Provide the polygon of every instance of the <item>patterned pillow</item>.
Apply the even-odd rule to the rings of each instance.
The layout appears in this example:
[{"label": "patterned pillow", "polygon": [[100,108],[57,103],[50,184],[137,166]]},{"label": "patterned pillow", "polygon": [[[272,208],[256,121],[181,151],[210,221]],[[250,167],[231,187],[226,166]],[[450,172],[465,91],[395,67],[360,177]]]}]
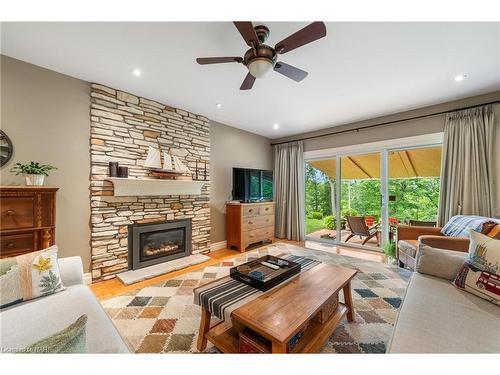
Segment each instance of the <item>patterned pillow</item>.
[{"label": "patterned pillow", "polygon": [[18,303],[42,296],[58,292],[64,289],[61,281],[57,258],[58,249],[56,245],[46,249],[10,258],[5,258],[0,260],[0,309]]},{"label": "patterned pillow", "polygon": [[449,220],[442,229],[440,232],[446,236],[457,237],[469,237],[469,230],[471,229],[477,232],[483,233],[483,224],[493,222],[499,222],[486,217],[467,215],[455,215],[449,219]]},{"label": "patterned pillow", "polygon": [[471,230],[470,233],[470,242],[469,253],[464,264],[454,280],[454,285],[489,301],[495,304],[500,304],[500,240],[495,239]]}]

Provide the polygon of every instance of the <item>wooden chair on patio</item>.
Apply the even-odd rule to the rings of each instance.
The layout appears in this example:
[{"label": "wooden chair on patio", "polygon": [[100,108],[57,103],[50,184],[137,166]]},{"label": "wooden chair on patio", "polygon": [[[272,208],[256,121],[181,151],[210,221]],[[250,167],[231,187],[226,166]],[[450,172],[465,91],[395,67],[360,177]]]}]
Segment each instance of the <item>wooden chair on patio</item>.
[{"label": "wooden chair on patio", "polygon": [[436,227],[437,223],[436,221],[427,221],[411,220],[410,218],[409,223],[409,225],[412,226],[419,226],[432,227]]},{"label": "wooden chair on patio", "polygon": [[374,225],[375,226],[368,227],[363,216],[346,216],[346,218],[351,234],[346,238],[345,242],[347,242],[353,237],[357,235],[361,238],[365,237],[362,243],[363,246],[369,240],[375,236],[377,241],[377,246],[380,246],[378,224]]}]

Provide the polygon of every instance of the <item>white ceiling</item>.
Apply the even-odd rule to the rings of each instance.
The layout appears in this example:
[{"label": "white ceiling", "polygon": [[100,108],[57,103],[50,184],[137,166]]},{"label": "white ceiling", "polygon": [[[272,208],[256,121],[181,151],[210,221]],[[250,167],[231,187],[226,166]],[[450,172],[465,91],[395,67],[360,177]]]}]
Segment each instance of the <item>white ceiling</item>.
[{"label": "white ceiling", "polygon": [[[3,54],[88,81],[102,83],[206,116],[213,120],[273,138],[304,132],[484,93],[500,89],[500,23],[327,23],[327,37],[280,56],[282,61],[308,71],[310,75],[299,84],[273,71],[262,80],[257,80],[252,91],[240,91],[239,87],[246,74],[246,68],[241,63],[199,66],[195,61],[195,57],[224,56],[242,56],[247,48],[234,26],[230,22],[190,23],[6,23],[2,24],[1,46]],[[272,45],[307,24],[294,22],[262,22],[272,30],[268,43]],[[460,83],[453,81],[457,74],[467,74],[467,79]],[[130,73],[137,67],[143,72],[139,79]],[[279,130],[273,130],[273,123],[281,124]],[[216,108],[216,103],[223,103],[221,108]]]}]

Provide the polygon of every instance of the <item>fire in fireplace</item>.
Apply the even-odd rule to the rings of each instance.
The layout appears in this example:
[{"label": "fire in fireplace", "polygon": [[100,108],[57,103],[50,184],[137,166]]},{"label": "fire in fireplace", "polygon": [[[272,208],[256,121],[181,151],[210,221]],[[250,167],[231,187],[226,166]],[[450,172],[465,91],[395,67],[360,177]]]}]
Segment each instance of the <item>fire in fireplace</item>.
[{"label": "fire in fireplace", "polygon": [[191,254],[191,219],[182,219],[162,222],[158,222],[142,224],[134,224],[129,226],[128,236],[129,248],[129,269],[137,269],[179,258],[187,256]]}]

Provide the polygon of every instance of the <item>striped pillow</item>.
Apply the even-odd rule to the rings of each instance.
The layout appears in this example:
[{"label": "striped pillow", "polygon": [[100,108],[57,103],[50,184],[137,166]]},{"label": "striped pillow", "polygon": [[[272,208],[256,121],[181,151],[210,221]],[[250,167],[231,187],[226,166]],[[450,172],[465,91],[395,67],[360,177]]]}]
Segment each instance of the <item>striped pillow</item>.
[{"label": "striped pillow", "polygon": [[450,219],[441,230],[441,233],[446,236],[455,237],[469,237],[469,230],[471,229],[477,232],[482,232],[483,226],[485,223],[495,221],[490,218],[486,217],[467,215],[457,215],[450,218]]}]

